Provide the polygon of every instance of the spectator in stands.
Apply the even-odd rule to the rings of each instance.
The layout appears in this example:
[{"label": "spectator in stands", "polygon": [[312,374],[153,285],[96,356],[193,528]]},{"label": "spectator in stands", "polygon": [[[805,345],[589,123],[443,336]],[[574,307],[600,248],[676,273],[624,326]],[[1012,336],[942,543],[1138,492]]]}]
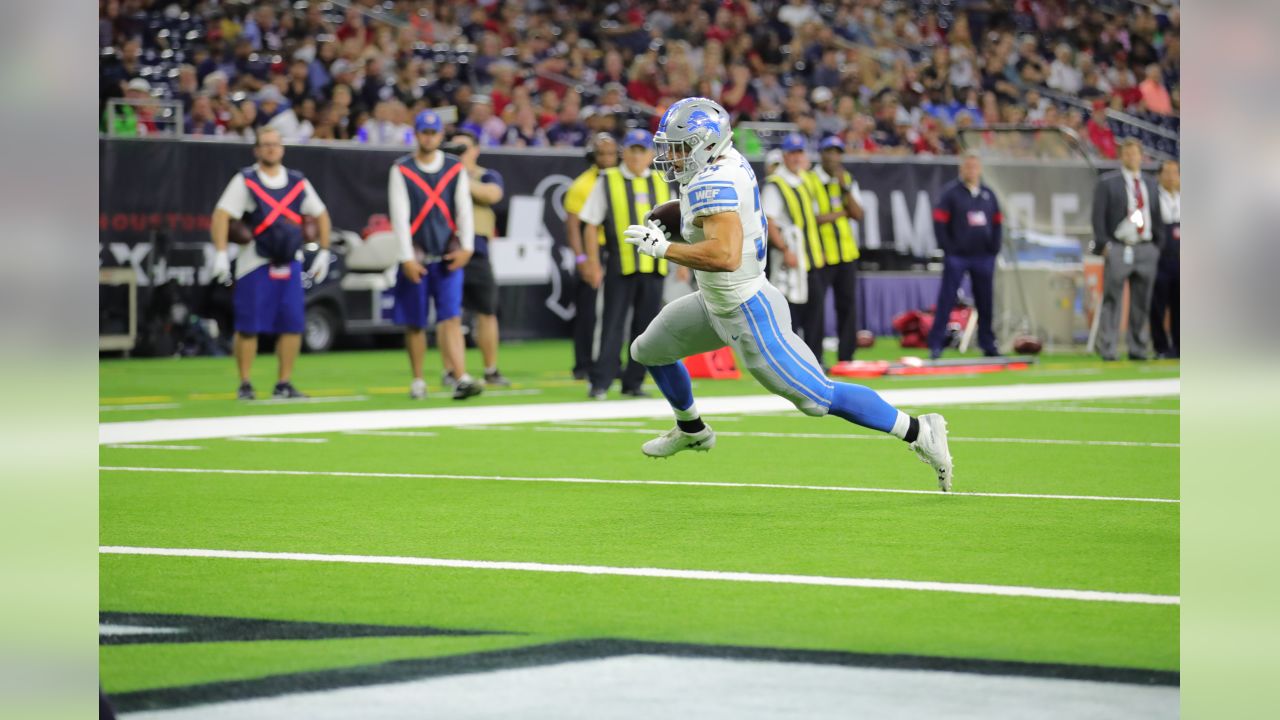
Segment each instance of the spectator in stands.
[{"label": "spectator in stands", "polygon": [[376,104],[373,117],[360,126],[356,136],[357,141],[367,144],[382,146],[408,146],[412,144],[414,135],[413,130],[402,121],[407,112],[403,104],[395,100],[389,100]]},{"label": "spectator in stands", "polygon": [[313,97],[311,85],[309,79],[309,64],[303,59],[295,58],[290,65],[289,76],[284,93],[285,98],[293,108],[299,108],[304,100]]},{"label": "spectator in stands", "polygon": [[580,120],[580,96],[576,94],[567,94],[561,107],[560,113],[555,123],[550,126],[546,133],[548,142],[552,145],[559,146],[581,147],[585,145],[588,134],[587,126]]},{"label": "spectator in stands", "polygon": [[214,115],[212,103],[210,97],[204,94],[197,94],[192,101],[190,111],[185,120],[184,132],[189,135],[209,136],[221,134],[223,130],[218,124]]},{"label": "spectator in stands", "polygon": [[278,131],[281,135],[282,141],[286,143],[296,142],[300,139],[300,131],[298,118],[292,108],[287,105],[287,101],[276,86],[267,84],[255,94],[254,99],[257,104],[257,116],[255,122],[255,127],[269,127]]},{"label": "spectator in stands", "polygon": [[545,132],[538,126],[536,114],[530,105],[524,105],[517,108],[515,112],[515,122],[508,127],[506,136],[503,144],[512,147],[543,147],[549,144]]},{"label": "spectator in stands", "polygon": [[1070,45],[1066,43],[1059,43],[1055,49],[1055,59],[1050,66],[1048,77],[1045,84],[1049,87],[1060,92],[1068,94],[1076,94],[1081,90],[1083,79],[1080,71],[1072,62],[1073,51]]},{"label": "spectator in stands", "polygon": [[1146,67],[1145,78],[1139,86],[1144,107],[1147,111],[1160,115],[1170,115],[1174,112],[1169,92],[1165,87],[1161,73],[1161,69],[1158,64],[1152,63]]},{"label": "spectator in stands", "polygon": [[969,277],[978,315],[978,342],[985,356],[998,356],[998,351],[993,326],[993,293],[995,261],[1001,248],[1003,220],[998,199],[993,190],[981,182],[982,162],[976,151],[968,151],[961,162],[959,178],[943,187],[935,204],[933,214],[935,234],[939,248],[944,254],[944,268],[936,306],[934,321],[928,340],[931,359],[940,358],[947,340],[946,330],[956,296],[966,275]]},{"label": "spectator in stands", "polygon": [[1108,123],[1106,106],[1100,100],[1094,103],[1094,109],[1086,126],[1087,136],[1095,149],[1103,158],[1112,159],[1117,158],[1117,148],[1115,136]]}]

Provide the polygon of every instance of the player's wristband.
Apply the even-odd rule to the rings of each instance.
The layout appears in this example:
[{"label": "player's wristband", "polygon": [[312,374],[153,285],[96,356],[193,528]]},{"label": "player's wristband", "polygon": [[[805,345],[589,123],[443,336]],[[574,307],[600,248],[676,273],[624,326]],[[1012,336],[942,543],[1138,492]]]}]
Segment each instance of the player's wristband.
[{"label": "player's wristband", "polygon": [[584,263],[588,260],[588,256],[585,254],[578,254],[575,258],[576,264],[580,264]]}]

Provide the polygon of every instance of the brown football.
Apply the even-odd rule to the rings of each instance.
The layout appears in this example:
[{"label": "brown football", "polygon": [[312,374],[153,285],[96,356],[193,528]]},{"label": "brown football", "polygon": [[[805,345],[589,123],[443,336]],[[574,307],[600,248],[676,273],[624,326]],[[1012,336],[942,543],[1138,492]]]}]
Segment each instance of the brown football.
[{"label": "brown football", "polygon": [[681,230],[681,219],[680,202],[677,198],[658,205],[650,210],[645,220],[652,219],[662,228],[668,241],[683,241]]},{"label": "brown football", "polygon": [[251,242],[253,238],[251,231],[245,223],[237,219],[233,219],[230,223],[228,229],[228,240],[232,243],[240,245],[245,245]]},{"label": "brown football", "polygon": [[1022,335],[1015,338],[1013,344],[1013,348],[1017,353],[1027,355],[1037,355],[1042,351],[1043,347],[1042,343],[1037,337],[1030,335]]},{"label": "brown football", "polygon": [[874,346],[876,338],[875,334],[872,332],[866,329],[857,331],[856,336],[856,344],[858,348],[870,348]]}]

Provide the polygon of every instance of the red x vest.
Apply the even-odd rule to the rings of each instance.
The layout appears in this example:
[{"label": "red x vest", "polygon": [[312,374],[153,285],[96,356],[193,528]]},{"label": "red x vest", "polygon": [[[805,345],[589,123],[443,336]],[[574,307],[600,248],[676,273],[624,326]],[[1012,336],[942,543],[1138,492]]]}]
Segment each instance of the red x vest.
[{"label": "red x vest", "polygon": [[396,162],[398,170],[404,178],[410,202],[410,233],[414,243],[429,256],[440,257],[445,254],[451,237],[456,234],[455,206],[454,200],[459,173],[464,169],[461,163],[455,156],[445,154],[443,164],[439,171],[432,173],[424,173],[414,161],[413,155],[405,156]]},{"label": "red x vest", "polygon": [[244,216],[244,220],[252,231],[257,254],[274,264],[288,263],[294,259],[304,240],[301,211],[305,195],[306,179],[299,171],[287,170],[287,183],[280,189],[267,188],[255,168],[251,166],[241,171],[245,184],[255,201],[255,207]]}]

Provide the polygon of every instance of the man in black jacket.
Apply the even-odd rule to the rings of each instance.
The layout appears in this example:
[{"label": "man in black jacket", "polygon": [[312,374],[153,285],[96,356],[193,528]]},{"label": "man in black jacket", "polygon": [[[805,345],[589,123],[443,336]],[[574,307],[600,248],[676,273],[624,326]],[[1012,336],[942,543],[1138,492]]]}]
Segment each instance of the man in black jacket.
[{"label": "man in black jacket", "polygon": [[943,274],[936,306],[935,319],[928,338],[931,359],[940,358],[946,339],[946,326],[958,292],[965,275],[969,276],[978,315],[978,343],[987,357],[999,355],[993,328],[993,290],[995,261],[1001,247],[1003,219],[997,197],[990,187],[981,183],[981,158],[971,150],[963,158],[958,179],[944,186],[933,210],[935,234],[940,249],[945,253]]},{"label": "man in black jacket", "polygon": [[1129,284],[1128,356],[1134,360],[1148,360],[1149,312],[1160,252],[1154,241],[1162,235],[1163,226],[1154,179],[1141,173],[1142,147],[1136,139],[1128,138],[1121,145],[1121,170],[1102,176],[1095,189],[1092,220],[1094,235],[1092,251],[1105,258],[1102,302],[1098,324],[1097,349],[1104,362],[1117,359],[1121,306],[1125,284]]},{"label": "man in black jacket", "polygon": [[[1154,349],[1160,358],[1177,358],[1180,354],[1180,181],[1179,163],[1175,160],[1166,160],[1160,167],[1157,194],[1161,233],[1154,239],[1160,250],[1157,273],[1151,303],[1151,330]],[[1166,310],[1169,314],[1170,332],[1166,333],[1164,326]]]}]

